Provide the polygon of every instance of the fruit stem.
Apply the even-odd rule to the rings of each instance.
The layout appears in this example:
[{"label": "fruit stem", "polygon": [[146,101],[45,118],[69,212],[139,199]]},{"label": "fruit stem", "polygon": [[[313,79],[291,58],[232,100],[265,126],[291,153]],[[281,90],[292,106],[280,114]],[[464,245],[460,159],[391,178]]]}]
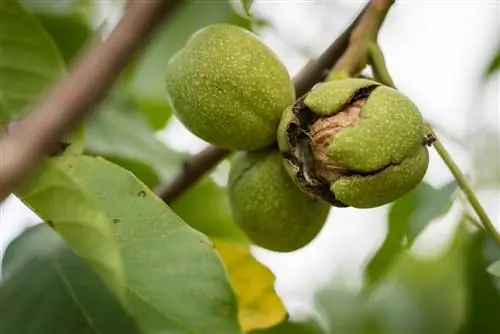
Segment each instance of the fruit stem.
[{"label": "fruit stem", "polygon": [[369,61],[376,81],[388,86],[393,87],[396,85],[394,83],[386,65],[385,58],[381,49],[377,42],[371,42],[368,47],[369,57]]},{"label": "fruit stem", "polygon": [[370,54],[370,45],[377,42],[378,35],[386,16],[395,0],[371,0],[365,9],[365,13],[358,24],[352,32],[349,41],[349,46],[343,55],[332,69],[326,81],[335,80],[350,77],[357,76],[366,65]]},{"label": "fruit stem", "polygon": [[433,145],[435,149],[445,163],[457,182],[462,191],[465,195],[469,203],[475,212],[484,228],[488,231],[500,246],[500,234],[497,230],[479,201],[472,187],[467,180],[466,176],[465,176],[444,147],[429,124],[427,124],[428,130],[433,134],[436,139]]},{"label": "fruit stem", "polygon": [[[437,137],[432,127],[429,123],[426,123],[427,132],[431,133],[436,139],[433,145],[435,149],[450,171],[456,180],[459,186],[487,232],[489,232],[500,246],[500,234],[497,230],[479,201],[472,187],[465,176],[444,147],[441,142]],[[370,62],[376,79],[383,84],[396,88],[387,68],[383,54],[377,44],[372,43],[369,47]]]}]

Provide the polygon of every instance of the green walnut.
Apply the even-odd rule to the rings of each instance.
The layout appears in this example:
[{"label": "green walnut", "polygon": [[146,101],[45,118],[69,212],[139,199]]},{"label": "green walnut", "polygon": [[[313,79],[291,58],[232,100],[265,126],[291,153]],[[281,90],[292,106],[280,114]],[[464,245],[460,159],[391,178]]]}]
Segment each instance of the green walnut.
[{"label": "green walnut", "polygon": [[167,97],[173,107],[174,113],[187,129],[200,138],[219,147],[234,150],[253,150],[265,147],[276,141],[276,134],[282,111],[295,100],[294,86],[287,69],[274,53],[254,34],[240,27],[227,24],[214,24],[198,31],[189,39],[186,45],[169,60],[166,71],[166,83]]},{"label": "green walnut", "polygon": [[237,153],[232,162],[229,178],[228,195],[231,209],[236,222],[254,244],[273,251],[282,252],[290,252],[303,247],[313,240],[322,228],[326,220],[330,207],[328,203],[303,193],[294,183],[288,175],[283,165],[280,152],[275,148],[267,148],[262,150]]},{"label": "green walnut", "polygon": [[427,171],[429,159],[427,146],[433,142],[432,136],[424,134],[424,123],[421,115],[414,103],[399,91],[370,80],[353,78],[322,83],[313,90],[299,99],[291,106],[285,109],[278,131],[278,142],[286,169],[301,190],[338,207],[372,208],[392,202],[415,188],[420,182]]}]

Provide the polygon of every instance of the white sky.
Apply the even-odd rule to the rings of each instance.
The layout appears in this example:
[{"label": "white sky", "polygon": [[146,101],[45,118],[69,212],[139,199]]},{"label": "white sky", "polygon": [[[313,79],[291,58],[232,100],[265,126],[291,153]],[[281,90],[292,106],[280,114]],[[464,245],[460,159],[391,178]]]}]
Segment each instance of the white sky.
[{"label": "white sky", "polygon": [[[487,87],[481,86],[481,74],[495,48],[500,42],[500,2],[483,0],[459,1],[409,1],[399,0],[387,17],[379,38],[391,73],[398,87],[418,105],[425,118],[462,140],[466,140],[466,134],[482,126],[499,132],[500,96],[499,74]],[[277,275],[277,290],[293,314],[311,301],[313,292],[320,286],[327,283],[334,277],[351,286],[358,286],[361,265],[382,240],[385,232],[386,207],[368,210],[344,209],[333,209],[325,228],[311,244],[296,252],[285,254],[274,253],[258,249],[254,254]],[[293,48],[287,47],[287,42],[311,55],[319,55],[356,14],[365,1],[276,1],[255,1],[253,10],[269,19],[275,24],[276,30],[266,31],[262,36],[265,42],[278,53],[293,76],[308,60]],[[11,197],[0,209],[0,257],[9,241],[28,225],[38,221],[17,199]],[[417,242],[416,248],[424,252],[437,248],[450,233],[452,225],[460,213],[460,206],[455,206],[451,213],[431,226]],[[206,145],[185,130],[178,122],[174,122],[159,135],[180,150],[195,152]],[[494,223],[500,229],[500,179],[495,188],[480,190],[480,197]],[[438,186],[451,180],[451,175],[433,151],[426,181]],[[453,156],[465,172],[473,175],[470,151],[442,137]],[[486,164],[493,159],[499,159],[498,151],[496,155],[483,157]]]}]

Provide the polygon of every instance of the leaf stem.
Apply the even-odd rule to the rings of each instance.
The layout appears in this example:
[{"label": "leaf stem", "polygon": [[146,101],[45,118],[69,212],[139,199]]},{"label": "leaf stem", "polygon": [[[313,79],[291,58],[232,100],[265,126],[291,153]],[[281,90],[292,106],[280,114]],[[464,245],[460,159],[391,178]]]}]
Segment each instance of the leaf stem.
[{"label": "leaf stem", "polygon": [[394,87],[395,85],[386,65],[385,58],[382,51],[380,47],[377,42],[373,42],[369,44],[368,49],[369,55],[369,59],[374,76],[377,81],[387,86]]},{"label": "leaf stem", "polygon": [[479,201],[472,187],[468,182],[466,177],[451,157],[428,123],[427,127],[437,140],[434,143],[434,147],[456,180],[471,206],[475,212],[484,228],[489,232],[500,246],[500,234],[497,230]]},{"label": "leaf stem", "polygon": [[[451,157],[436,135],[435,132],[429,123],[426,123],[427,132],[431,133],[436,139],[433,145],[436,150],[456,180],[458,184],[471,206],[473,208],[485,230],[489,232],[500,246],[500,234],[496,229],[483,207],[481,205],[472,187],[467,180],[465,176]],[[376,78],[379,81],[383,84],[396,88],[387,68],[383,54],[376,43],[372,43],[368,48],[370,62]]]}]

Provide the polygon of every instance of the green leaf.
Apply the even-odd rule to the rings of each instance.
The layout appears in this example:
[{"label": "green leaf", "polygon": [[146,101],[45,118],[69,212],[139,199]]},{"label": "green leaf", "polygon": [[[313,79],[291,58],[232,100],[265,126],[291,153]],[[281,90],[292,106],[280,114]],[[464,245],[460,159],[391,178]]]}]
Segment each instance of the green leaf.
[{"label": "green leaf", "polygon": [[407,244],[406,247],[409,248],[418,236],[427,226],[432,220],[441,216],[447,212],[453,203],[452,195],[456,192],[457,186],[456,181],[452,181],[438,189],[426,183],[421,183],[418,187],[408,194],[395,202],[390,208],[388,220],[388,233],[381,247],[372,258],[367,266],[365,274],[366,282],[368,287],[380,280],[391,265],[393,261],[403,249],[403,243],[406,237]]},{"label": "green leaf", "polygon": [[500,250],[492,237],[482,231],[478,231],[471,235],[467,251],[464,258],[466,267],[468,304],[467,311],[462,327],[458,334],[473,334],[477,333],[486,334],[493,334],[500,333],[500,319],[498,316],[500,313],[500,276],[496,277],[487,272],[488,265],[490,263],[490,257],[500,258]]},{"label": "green leaf", "polygon": [[498,49],[492,57],[492,58],[488,66],[485,71],[484,77],[487,78],[488,78],[500,69],[500,48],[498,48]]},{"label": "green leaf", "polygon": [[406,334],[455,334],[462,323],[467,309],[466,305],[467,299],[465,286],[466,280],[464,268],[464,258],[468,251],[468,241],[469,234],[462,225],[457,231],[453,240],[450,244],[441,254],[423,259],[413,254],[401,254],[383,281],[378,284],[376,288],[368,293],[361,293],[333,286],[318,292],[316,299],[319,315],[329,334],[359,334],[363,333]]},{"label": "green leaf", "polygon": [[108,333],[140,334],[134,322],[114,298],[100,278],[66,244],[47,224],[40,224],[26,230],[8,246],[3,262],[3,279],[0,283],[0,305],[4,305],[0,314],[0,332],[31,334],[47,333],[56,334],[79,333],[83,334]]},{"label": "green leaf", "polygon": [[65,240],[101,277],[113,290],[120,300],[125,301],[125,279],[122,258],[118,243],[114,236],[113,227],[107,214],[100,206],[99,202],[95,200],[72,174],[73,164],[63,165],[59,162],[64,160],[47,159],[42,162],[35,172],[15,193],[18,197],[40,217],[50,225],[55,227],[57,231]]},{"label": "green leaf", "polygon": [[89,153],[104,156],[109,160],[129,170],[150,187],[156,186],[159,182],[163,182],[172,178],[181,167],[186,156],[172,150],[156,138],[154,133],[142,114],[138,112],[133,102],[128,99],[112,98],[86,121],[86,148]]},{"label": "green leaf", "polygon": [[85,44],[89,41],[93,34],[93,31],[86,21],[82,14],[57,15],[44,13],[38,13],[36,16],[46,30],[52,37],[57,45],[66,63],[69,64],[80,51]]},{"label": "green leaf", "polygon": [[487,269],[490,274],[500,278],[500,261],[498,261],[496,262],[491,264]]},{"label": "green leaf", "polygon": [[325,333],[320,327],[317,323],[312,320],[300,322],[286,321],[268,329],[263,330],[259,330],[250,332],[250,334],[321,334]]},{"label": "green leaf", "polygon": [[183,47],[188,38],[199,29],[213,23],[225,22],[245,27],[250,29],[250,22],[236,14],[228,0],[211,2],[190,0],[185,2],[158,32],[144,52],[139,57],[136,64],[136,71],[131,86],[131,90],[139,104],[140,109],[144,112],[153,128],[158,129],[162,128],[169,119],[167,111],[171,110],[165,96],[164,78],[166,65],[171,56]]},{"label": "green leaf", "polygon": [[[409,216],[409,223],[406,235],[407,236],[409,245],[411,245],[432,220],[446,214],[453,204],[454,199],[453,195],[455,194],[459,184],[454,180],[439,188],[435,188],[426,183],[422,183],[420,188],[415,194],[414,192],[416,206]],[[399,220],[399,223],[403,223],[408,220],[403,216],[394,217],[395,220]]]},{"label": "green leaf", "polygon": [[188,190],[171,204],[172,209],[187,223],[194,228],[211,237],[227,239],[247,243],[248,241],[245,235],[233,220],[225,190],[209,178],[204,178]]},{"label": "green leaf", "polygon": [[247,15],[251,14],[249,13],[254,1],[252,0],[241,0],[241,1],[243,8]]},{"label": "green leaf", "polygon": [[88,7],[92,0],[62,0],[52,1],[30,0],[20,0],[23,6],[31,12],[40,13],[47,13],[58,14],[63,15],[76,13],[80,12]]},{"label": "green leaf", "polygon": [[[472,153],[474,177],[474,185],[478,187],[497,187],[500,183],[500,159],[498,159],[500,150],[500,130],[488,129],[483,128],[478,130],[468,138],[468,145],[467,150]],[[484,157],[496,157],[496,158],[484,160]]]},{"label": "green leaf", "polygon": [[[236,299],[221,261],[208,238],[187,225],[147,187],[126,170],[101,158],[82,156],[65,156],[52,159],[51,164],[62,171],[83,189],[83,193],[99,204],[97,210],[104,213],[106,220],[98,223],[111,228],[123,260],[127,308],[145,333],[160,332],[184,333],[188,332],[229,333],[239,333]],[[42,178],[36,181],[46,184],[32,194],[28,201],[38,212],[44,220],[51,220],[59,233],[64,226],[70,232],[80,235],[79,243],[86,243],[88,247],[80,247],[83,251],[99,253],[106,258],[106,252],[98,252],[94,249],[105,246],[90,239],[81,235],[81,228],[67,219],[76,215],[81,220],[80,225],[87,226],[94,223],[79,217],[89,212],[80,212],[78,203],[68,203],[65,197],[75,192],[73,187],[59,187],[59,179]],[[59,215],[61,208],[73,212],[71,217]],[[39,206],[32,205],[37,198]],[[93,250],[88,246],[93,242]]]},{"label": "green leaf", "polygon": [[14,0],[0,0],[0,48],[1,52],[0,73],[0,123],[6,123],[23,113],[25,108],[35,102],[43,91],[47,89],[51,83],[65,71],[64,63],[54,42],[36,19],[28,13]]}]

